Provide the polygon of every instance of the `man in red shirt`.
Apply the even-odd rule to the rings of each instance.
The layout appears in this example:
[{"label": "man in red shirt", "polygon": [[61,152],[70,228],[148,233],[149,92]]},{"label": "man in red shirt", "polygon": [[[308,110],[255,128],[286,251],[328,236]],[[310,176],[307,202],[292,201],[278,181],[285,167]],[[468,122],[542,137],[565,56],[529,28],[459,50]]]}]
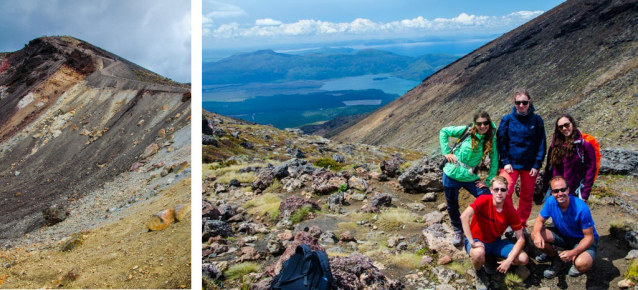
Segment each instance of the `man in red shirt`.
[{"label": "man in red shirt", "polygon": [[[461,217],[464,233],[466,237],[465,244],[466,250],[470,255],[472,264],[477,274],[476,289],[487,289],[487,274],[484,269],[485,255],[492,255],[504,259],[498,262],[499,266],[496,270],[505,274],[511,265],[526,265],[529,259],[526,253],[522,252],[525,242],[520,219],[518,213],[512,204],[511,199],[507,199],[508,182],[505,178],[498,176],[492,180],[490,189],[492,194],[479,195],[474,202],[464,211]],[[517,240],[516,244],[508,240],[500,238],[509,225],[514,230]]]}]

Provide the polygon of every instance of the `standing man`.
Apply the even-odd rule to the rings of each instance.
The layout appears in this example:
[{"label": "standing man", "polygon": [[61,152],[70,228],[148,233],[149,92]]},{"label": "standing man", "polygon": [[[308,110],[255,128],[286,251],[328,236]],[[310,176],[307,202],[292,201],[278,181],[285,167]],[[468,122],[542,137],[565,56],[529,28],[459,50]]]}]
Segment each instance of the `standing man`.
[{"label": "standing man", "polygon": [[[555,176],[550,181],[550,189],[553,198],[548,198],[536,219],[532,236],[535,246],[552,258],[552,263],[549,269],[544,271],[544,277],[550,279],[554,277],[563,269],[567,262],[573,262],[568,274],[573,277],[580,276],[591,268],[596,255],[596,249],[599,238],[590,210],[586,203],[582,200],[569,194],[569,189],[565,180],[562,176]],[[543,225],[550,216],[555,226],[547,228]],[[561,247],[566,250],[558,254],[553,246]]]},{"label": "standing man", "polygon": [[521,89],[514,93],[514,106],[511,113],[503,116],[497,132],[499,155],[500,160],[499,165],[501,169],[499,175],[505,177],[509,183],[507,196],[511,199],[515,189],[516,181],[520,178],[521,183],[517,208],[523,227],[527,227],[526,223],[531,213],[535,183],[545,155],[546,147],[546,137],[544,125],[542,118],[534,113],[535,109],[533,105],[531,96],[527,90]]},{"label": "standing man", "polygon": [[[491,255],[505,260],[498,262],[497,272],[505,273],[512,265],[527,265],[528,257],[526,253],[522,252],[525,242],[519,217],[511,202],[506,196],[508,185],[507,180],[501,176],[497,176],[492,179],[490,190],[492,194],[479,195],[474,202],[461,215],[462,226],[466,237],[465,247],[471,258],[471,262],[477,274],[476,289],[487,289],[486,285],[488,281],[484,267],[486,255]],[[514,230],[517,240],[516,244],[506,239],[500,239],[508,226]]]}]

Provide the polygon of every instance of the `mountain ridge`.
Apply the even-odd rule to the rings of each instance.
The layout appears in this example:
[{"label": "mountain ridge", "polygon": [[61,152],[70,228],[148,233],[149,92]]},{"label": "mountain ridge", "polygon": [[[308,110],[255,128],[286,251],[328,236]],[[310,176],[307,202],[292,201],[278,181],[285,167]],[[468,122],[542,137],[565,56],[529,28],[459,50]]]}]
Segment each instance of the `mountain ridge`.
[{"label": "mountain ridge", "polygon": [[[438,131],[441,127],[470,122],[473,111],[478,107],[486,108],[496,122],[512,108],[511,95],[516,88],[527,88],[531,93],[538,112],[545,119],[548,136],[552,134],[554,120],[562,112],[572,113],[581,123],[583,130],[602,140],[602,146],[636,146],[634,141],[638,133],[632,126],[638,119],[632,111],[620,110],[619,105],[631,107],[634,103],[634,94],[638,93],[632,85],[632,77],[638,66],[638,37],[635,31],[638,6],[635,1],[568,1],[457,60],[427,78],[419,85],[392,103],[378,110],[362,121],[339,134],[335,140],[350,142],[361,142],[376,145],[392,145],[424,150],[436,154],[438,146]],[[618,126],[619,130],[609,131],[602,125],[606,122]]]}]

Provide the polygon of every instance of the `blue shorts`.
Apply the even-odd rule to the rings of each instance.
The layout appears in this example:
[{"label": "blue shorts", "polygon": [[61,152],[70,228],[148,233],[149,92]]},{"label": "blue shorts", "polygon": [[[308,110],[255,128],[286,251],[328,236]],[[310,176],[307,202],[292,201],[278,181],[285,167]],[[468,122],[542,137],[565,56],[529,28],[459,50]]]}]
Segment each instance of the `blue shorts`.
[{"label": "blue shorts", "polygon": [[[553,245],[564,249],[569,250],[573,249],[578,246],[582,238],[574,238],[568,237],[564,235],[555,227],[547,227],[547,229],[551,231],[553,236]],[[598,241],[598,239],[594,239],[593,244],[587,249],[583,252],[587,252],[592,258],[594,261],[596,257],[596,252]]]},{"label": "blue shorts", "polygon": [[[486,255],[490,255],[503,258],[507,258],[512,249],[513,249],[514,243],[509,240],[500,238],[491,243],[484,243]],[[471,246],[467,238],[465,240],[465,248],[467,253],[469,254]],[[474,239],[474,241],[479,241],[478,239]]]}]

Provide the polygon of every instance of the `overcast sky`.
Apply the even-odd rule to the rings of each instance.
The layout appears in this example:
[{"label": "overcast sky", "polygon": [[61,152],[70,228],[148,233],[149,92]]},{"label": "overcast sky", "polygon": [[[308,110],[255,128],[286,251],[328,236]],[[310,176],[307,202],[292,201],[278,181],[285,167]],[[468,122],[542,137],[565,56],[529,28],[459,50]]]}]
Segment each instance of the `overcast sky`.
[{"label": "overcast sky", "polygon": [[292,43],[312,43],[360,39],[420,38],[430,36],[474,36],[504,33],[528,21],[563,2],[559,0],[511,0],[487,1],[465,0],[399,0],[395,1],[375,0],[334,0],[312,1],[286,0],[203,0],[203,49],[212,48],[238,49],[245,47]]},{"label": "overcast sky", "polygon": [[32,39],[46,35],[69,35],[93,44],[118,55],[159,74],[181,82],[190,82],[191,70],[191,44],[190,40],[191,16],[191,0],[35,0],[19,0],[15,1],[0,1],[0,52],[17,51]]}]

